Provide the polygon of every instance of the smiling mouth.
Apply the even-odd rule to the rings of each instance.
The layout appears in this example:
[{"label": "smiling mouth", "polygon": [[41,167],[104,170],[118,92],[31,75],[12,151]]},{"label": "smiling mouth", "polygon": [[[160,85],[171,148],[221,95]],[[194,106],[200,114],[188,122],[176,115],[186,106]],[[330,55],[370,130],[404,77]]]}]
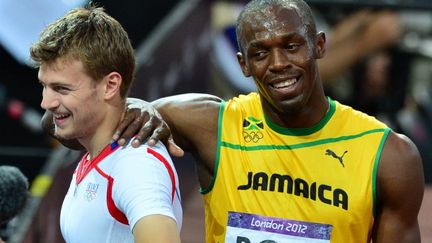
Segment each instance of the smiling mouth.
[{"label": "smiling mouth", "polygon": [[55,114],[54,117],[54,124],[57,126],[62,126],[64,122],[65,122],[68,117],[70,117],[70,114]]},{"label": "smiling mouth", "polygon": [[54,116],[56,120],[60,120],[66,118],[70,116],[69,114],[57,114]]},{"label": "smiling mouth", "polygon": [[280,82],[276,82],[269,85],[273,88],[278,89],[286,88],[292,86],[298,82],[298,79],[296,78],[291,78]]}]

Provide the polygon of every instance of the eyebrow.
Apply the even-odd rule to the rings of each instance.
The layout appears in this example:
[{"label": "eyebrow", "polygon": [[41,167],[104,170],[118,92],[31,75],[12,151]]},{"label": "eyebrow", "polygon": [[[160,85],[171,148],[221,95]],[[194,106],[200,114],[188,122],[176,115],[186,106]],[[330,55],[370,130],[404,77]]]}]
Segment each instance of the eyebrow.
[{"label": "eyebrow", "polygon": [[[49,86],[59,86],[72,87],[71,84],[67,84],[57,81],[55,82],[53,82],[49,83]],[[45,85],[47,84],[43,81],[39,79],[38,80],[40,84],[45,84]]]},{"label": "eyebrow", "polygon": [[[264,47],[266,46],[265,43],[267,41],[263,40],[255,40],[250,42],[249,46],[254,47]],[[299,36],[298,33],[294,32],[290,32],[292,33],[285,34],[280,37],[284,40],[289,39],[290,39],[296,36]]]}]

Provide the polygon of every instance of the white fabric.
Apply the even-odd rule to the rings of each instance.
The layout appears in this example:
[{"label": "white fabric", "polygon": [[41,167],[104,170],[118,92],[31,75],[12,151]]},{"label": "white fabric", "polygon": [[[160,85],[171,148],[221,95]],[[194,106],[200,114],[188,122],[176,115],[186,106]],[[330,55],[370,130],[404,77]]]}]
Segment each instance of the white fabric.
[{"label": "white fabric", "polygon": [[[136,222],[143,217],[156,214],[164,215],[174,219],[180,232],[182,221],[182,212],[178,178],[173,164],[164,146],[160,144],[151,148],[165,158],[174,173],[176,187],[173,201],[172,198],[172,182],[168,170],[163,163],[147,151],[148,145],[143,145],[138,148],[133,148],[129,145],[125,148],[120,148],[113,152],[101,161],[97,166],[103,173],[99,173],[95,167],[90,171],[77,187],[75,182],[77,173],[74,173],[71,184],[63,203],[60,220],[61,230],[65,241],[69,243],[120,242],[124,243],[133,242],[132,230]],[[102,174],[108,175],[113,179],[112,190],[112,198],[115,205],[128,219],[129,225],[123,224],[115,219],[108,210],[107,191],[109,181]]]}]

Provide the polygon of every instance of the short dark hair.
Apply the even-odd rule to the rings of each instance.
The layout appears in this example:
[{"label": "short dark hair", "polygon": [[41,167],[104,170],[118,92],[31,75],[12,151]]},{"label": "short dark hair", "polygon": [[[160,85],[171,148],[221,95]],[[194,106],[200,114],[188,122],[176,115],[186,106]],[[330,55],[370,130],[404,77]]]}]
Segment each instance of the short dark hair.
[{"label": "short dark hair", "polygon": [[246,5],[239,15],[236,22],[236,33],[238,45],[239,50],[244,53],[241,37],[243,25],[243,22],[249,18],[251,14],[253,14],[269,6],[279,6],[285,8],[291,8],[295,7],[298,11],[298,13],[304,21],[310,35],[311,36],[315,35],[317,31],[315,21],[313,16],[312,11],[308,4],[302,0],[252,0]]}]

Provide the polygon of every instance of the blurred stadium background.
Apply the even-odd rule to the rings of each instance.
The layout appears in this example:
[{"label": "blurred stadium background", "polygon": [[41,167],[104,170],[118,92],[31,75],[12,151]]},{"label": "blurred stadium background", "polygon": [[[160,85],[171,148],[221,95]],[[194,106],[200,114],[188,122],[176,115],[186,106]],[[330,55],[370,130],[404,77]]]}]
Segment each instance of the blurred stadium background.
[{"label": "blurred stadium background", "polygon": [[[20,215],[1,227],[0,236],[9,243],[32,242],[63,242],[58,226],[59,210],[73,170],[81,152],[66,149],[45,135],[38,124],[43,112],[40,107],[41,89],[37,79],[37,70],[29,66],[28,51],[29,45],[36,40],[44,26],[74,7],[86,4],[88,0],[64,0],[60,1],[38,0],[0,0],[0,165],[16,165],[30,180],[32,197],[27,207]],[[126,28],[137,54],[137,75],[131,96],[151,100],[164,96],[187,92],[208,92],[227,98],[238,93],[254,91],[254,83],[242,76],[235,57],[236,45],[233,30],[235,18],[246,1],[201,0],[129,1],[101,0],[95,2],[102,6]],[[365,72],[365,61],[361,60],[338,76],[326,87],[333,98],[341,100],[384,120],[394,129],[408,135],[417,145],[423,157],[425,176],[427,187],[419,218],[423,242],[432,242],[432,0],[308,0],[316,13],[317,20],[324,30],[329,30],[351,13],[364,8],[376,11],[387,9],[400,15],[405,30],[399,40],[385,50],[391,62],[386,68],[392,84],[387,86],[385,95],[373,97],[365,103],[353,98],[365,96],[357,87],[356,72]],[[175,160],[180,179],[184,209],[182,240],[189,243],[204,242],[203,209],[191,156]]]}]

